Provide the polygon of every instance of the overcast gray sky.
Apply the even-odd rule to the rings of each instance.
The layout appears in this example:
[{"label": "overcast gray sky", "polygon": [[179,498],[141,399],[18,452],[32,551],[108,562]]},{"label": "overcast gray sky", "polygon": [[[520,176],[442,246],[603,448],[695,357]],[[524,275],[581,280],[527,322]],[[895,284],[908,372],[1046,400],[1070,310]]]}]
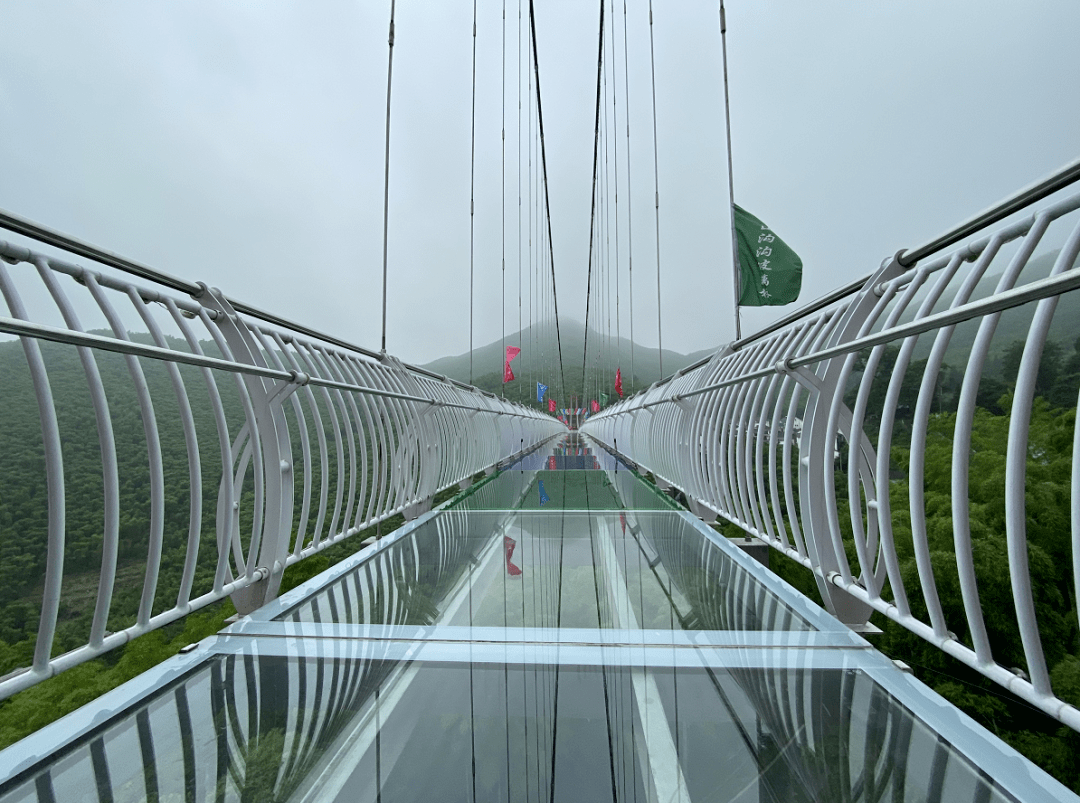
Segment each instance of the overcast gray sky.
[{"label": "overcast gray sky", "polygon": [[[369,347],[379,344],[384,125],[389,1],[283,0],[156,3],[103,0],[1,0],[0,10],[0,206],[174,274],[221,287],[227,294]],[[883,258],[926,239],[1073,158],[1080,152],[1080,60],[1075,57],[1080,3],[913,0],[729,0],[728,35],[736,199],[779,233],[803,257],[805,301],[876,267]],[[464,0],[398,0],[394,73],[390,210],[389,352],[418,363],[468,349],[469,198],[472,4]],[[664,346],[686,352],[720,344],[734,334],[717,0],[659,0],[654,4]],[[588,240],[598,4],[581,0],[537,0],[536,8],[560,311],[583,321]],[[477,48],[476,344],[499,338],[501,328],[501,0],[480,0]],[[627,0],[636,330],[639,342],[656,345],[655,258],[647,0]],[[518,0],[507,0],[507,330],[516,330]],[[774,308],[746,313],[747,332],[786,311]],[[622,0],[614,16],[621,35]]]}]

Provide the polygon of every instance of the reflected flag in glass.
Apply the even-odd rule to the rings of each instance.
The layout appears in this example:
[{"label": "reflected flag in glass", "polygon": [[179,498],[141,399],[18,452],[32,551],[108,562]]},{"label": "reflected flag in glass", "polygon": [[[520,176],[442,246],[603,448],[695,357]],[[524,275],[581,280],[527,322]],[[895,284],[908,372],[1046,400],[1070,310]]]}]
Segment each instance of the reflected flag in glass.
[{"label": "reflected flag in glass", "polygon": [[550,501],[550,497],[546,493],[543,481],[539,479],[538,483],[539,497],[539,504],[542,506]]},{"label": "reflected flag in glass", "polygon": [[548,386],[541,383],[537,381],[537,402],[543,402],[544,395],[548,388]]},{"label": "reflected flag in glass", "polygon": [[512,562],[512,556],[516,546],[516,541],[509,536],[504,536],[504,546],[507,574],[513,577],[522,575],[522,570]]}]

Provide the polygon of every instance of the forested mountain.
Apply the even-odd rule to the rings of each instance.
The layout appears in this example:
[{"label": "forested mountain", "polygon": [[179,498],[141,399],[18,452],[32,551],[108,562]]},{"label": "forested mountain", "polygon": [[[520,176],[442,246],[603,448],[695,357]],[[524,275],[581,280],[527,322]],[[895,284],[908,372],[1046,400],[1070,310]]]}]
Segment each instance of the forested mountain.
[{"label": "forested mountain", "polygon": [[[548,385],[553,391],[557,384],[559,344],[553,320],[507,334],[505,341],[498,340],[475,349],[473,355],[473,384],[517,401],[536,403],[536,381]],[[607,339],[593,328],[588,333],[590,392],[598,389],[591,383],[600,376],[608,395],[615,398],[614,383],[616,369],[621,367],[624,393],[628,395],[660,379],[660,350],[633,344],[627,337]],[[586,334],[583,325],[577,321],[566,319],[559,322],[566,389],[563,395],[568,399],[570,395],[582,396],[582,373]],[[469,382],[470,354],[442,357],[421,367],[464,382]],[[686,355],[663,349],[663,375],[667,376],[713,352],[709,349]],[[504,386],[502,379],[504,346],[521,347],[522,351],[511,364],[516,379]],[[562,399],[556,399],[560,407],[565,406]]]},{"label": "forested mountain", "polygon": [[[23,350],[18,340],[0,343],[0,554],[0,674],[28,663],[31,638],[37,627],[47,551],[47,482],[39,413]],[[63,602],[55,652],[63,652],[85,642],[97,593],[103,541],[103,484],[102,455],[88,383],[75,348],[41,341],[60,432],[65,482],[65,539]],[[117,453],[120,499],[118,574],[108,628],[116,631],[133,624],[140,598],[150,532],[150,467],[142,413],[124,356],[99,351],[95,356],[107,397]],[[162,362],[143,358],[141,362],[160,438],[165,490],[163,568],[154,613],[175,605],[187,546],[191,492],[188,463],[177,398]],[[197,369],[179,366],[189,393],[198,436],[203,490],[202,543],[214,545],[217,488],[222,472],[217,433],[204,380]],[[193,596],[211,589],[216,560],[213,546],[200,549]],[[230,429],[235,431],[243,420],[238,395],[233,384],[219,382]],[[208,354],[217,355],[211,343],[206,345]]]}]

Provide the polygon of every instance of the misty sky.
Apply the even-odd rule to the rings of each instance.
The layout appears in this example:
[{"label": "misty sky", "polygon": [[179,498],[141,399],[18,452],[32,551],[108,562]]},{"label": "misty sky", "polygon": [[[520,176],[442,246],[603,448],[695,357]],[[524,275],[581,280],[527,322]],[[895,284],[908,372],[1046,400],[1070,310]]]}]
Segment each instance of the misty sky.
[{"label": "misty sky", "polygon": [[[231,296],[372,348],[379,344],[388,1],[280,0],[164,3],[68,0],[1,0],[0,16],[0,207],[180,276],[218,286]],[[728,33],[736,200],[775,229],[804,259],[804,301],[871,270],[898,249],[918,244],[1077,156],[1080,146],[1079,2],[729,0]],[[398,0],[394,65],[389,254],[389,351],[410,363],[468,349],[468,308],[472,2]],[[733,337],[731,268],[717,0],[657,0],[654,4],[664,346],[686,352],[717,345]],[[584,320],[599,5],[582,0],[537,0],[536,9],[560,312]],[[476,344],[500,337],[502,0],[479,0],[476,141]],[[627,0],[636,331],[638,342],[656,344],[655,260],[648,1]],[[506,0],[506,330],[517,330],[518,0]],[[619,113],[622,120],[622,0],[616,0]],[[786,310],[748,311],[743,331],[751,331]]]}]

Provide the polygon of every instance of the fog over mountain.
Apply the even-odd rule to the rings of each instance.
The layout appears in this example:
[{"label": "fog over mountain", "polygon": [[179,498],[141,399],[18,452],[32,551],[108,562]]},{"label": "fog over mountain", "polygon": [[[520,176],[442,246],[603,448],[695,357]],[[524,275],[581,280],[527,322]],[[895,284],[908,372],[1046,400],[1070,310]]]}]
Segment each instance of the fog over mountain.
[{"label": "fog over mountain", "polygon": [[[557,338],[553,319],[509,334],[505,337],[475,348],[472,357],[473,383],[490,390],[490,375],[494,375],[500,385],[506,346],[519,346],[522,350],[511,364],[516,380],[534,389],[536,380],[555,388],[558,374],[558,341],[561,337],[563,369],[568,389],[578,393],[581,387],[586,330],[581,321],[566,319],[561,321]],[[587,372],[590,377],[595,373],[608,377],[613,384],[616,368],[622,368],[624,388],[647,386],[661,378],[660,350],[634,343],[627,337],[605,336],[590,327],[588,333],[590,358]],[[441,357],[421,367],[466,383],[470,378],[470,353]],[[714,352],[710,349],[685,354],[664,348],[663,353],[663,375],[667,376]]]}]

